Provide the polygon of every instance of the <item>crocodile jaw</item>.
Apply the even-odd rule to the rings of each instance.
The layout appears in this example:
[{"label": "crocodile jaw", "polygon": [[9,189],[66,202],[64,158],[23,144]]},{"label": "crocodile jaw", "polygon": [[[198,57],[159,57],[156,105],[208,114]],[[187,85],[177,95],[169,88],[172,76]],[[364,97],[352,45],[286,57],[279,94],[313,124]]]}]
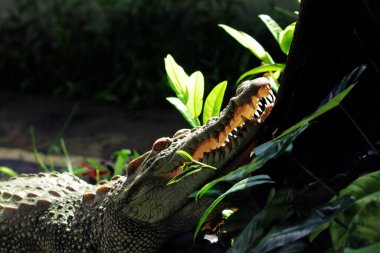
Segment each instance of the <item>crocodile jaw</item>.
[{"label": "crocodile jaw", "polygon": [[151,223],[155,223],[163,221],[187,205],[192,200],[187,197],[216,175],[215,171],[205,170],[187,177],[175,184],[166,185],[169,180],[182,172],[183,158],[176,151],[183,150],[192,155],[194,159],[218,168],[218,170],[226,170],[227,165],[243,151],[248,145],[254,141],[257,132],[273,106],[275,98],[270,88],[269,80],[265,78],[259,78],[252,81],[243,82],[237,89],[237,96],[232,98],[227,106],[218,117],[212,119],[204,126],[180,132],[174,135],[168,147],[151,157],[139,162],[139,166],[127,181],[122,201],[124,203],[123,212],[131,218]]}]

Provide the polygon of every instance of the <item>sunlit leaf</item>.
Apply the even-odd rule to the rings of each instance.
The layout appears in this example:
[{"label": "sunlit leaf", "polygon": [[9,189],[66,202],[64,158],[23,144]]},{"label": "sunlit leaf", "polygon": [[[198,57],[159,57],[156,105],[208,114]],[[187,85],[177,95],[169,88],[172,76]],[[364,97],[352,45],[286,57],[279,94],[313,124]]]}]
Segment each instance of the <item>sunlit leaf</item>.
[{"label": "sunlit leaf", "polygon": [[251,51],[256,57],[262,61],[267,64],[273,64],[274,62],[272,58],[268,52],[262,47],[262,45],[249,35],[241,31],[235,29],[223,24],[219,24],[219,26],[225,30],[225,31],[242,45]]},{"label": "sunlit leaf", "polygon": [[282,51],[287,55],[288,55],[293,38],[295,27],[296,23],[291,23],[293,24],[288,25],[284,30],[280,32],[279,37],[279,44]]},{"label": "sunlit leaf", "polygon": [[191,162],[189,161],[193,161],[193,160],[192,156],[185,151],[183,150],[180,150],[176,151],[176,153],[183,157],[186,161]]},{"label": "sunlit leaf", "polygon": [[167,75],[169,84],[172,90],[175,92],[177,97],[184,103],[186,103],[187,98],[186,97],[187,86],[189,81],[189,77],[183,69],[183,68],[176,63],[173,57],[169,54],[168,54],[166,58],[164,60],[165,64],[165,68]]},{"label": "sunlit leaf", "polygon": [[200,125],[200,123],[195,119],[192,116],[188,111],[187,107],[186,106],[179,98],[173,97],[167,97],[166,99],[173,105],[176,107],[176,108],[190,125],[193,127],[196,127]]},{"label": "sunlit leaf", "polygon": [[203,101],[204,89],[204,78],[201,72],[197,71],[192,74],[189,79],[187,89],[188,87],[188,97],[186,105],[190,114],[191,114],[193,118],[195,118],[199,116],[202,110]]},{"label": "sunlit leaf", "polygon": [[239,82],[246,78],[250,76],[253,76],[260,73],[265,73],[271,71],[283,71],[285,64],[281,64],[277,63],[275,64],[267,64],[256,67],[244,73],[244,74],[240,76],[237,82]]},{"label": "sunlit leaf", "polygon": [[207,97],[204,104],[203,115],[203,124],[206,124],[209,118],[213,117],[218,116],[222,105],[223,99],[227,85],[227,81],[223,81],[214,87],[210,93]]},{"label": "sunlit leaf", "polygon": [[258,176],[253,176],[242,180],[233,185],[231,188],[221,195],[210,205],[202,216],[199,221],[194,235],[194,239],[195,239],[207,218],[217,205],[228,195],[234,192],[243,190],[248,189],[252,187],[257,185],[270,183],[274,183],[270,178],[269,176],[265,175],[256,175]]},{"label": "sunlit leaf", "polygon": [[184,171],[170,180],[167,184],[168,185],[173,184],[178,182],[186,177],[187,177],[195,173],[196,173],[200,172],[203,168],[199,165],[195,166],[191,166],[189,167]]},{"label": "sunlit leaf", "polygon": [[0,173],[7,174],[5,175],[12,176],[18,176],[18,173],[10,168],[2,166],[0,166]]},{"label": "sunlit leaf", "polygon": [[270,17],[270,16],[261,14],[263,15],[259,15],[259,17],[264,23],[272,34],[276,41],[280,44],[279,40],[282,29],[275,20]]}]

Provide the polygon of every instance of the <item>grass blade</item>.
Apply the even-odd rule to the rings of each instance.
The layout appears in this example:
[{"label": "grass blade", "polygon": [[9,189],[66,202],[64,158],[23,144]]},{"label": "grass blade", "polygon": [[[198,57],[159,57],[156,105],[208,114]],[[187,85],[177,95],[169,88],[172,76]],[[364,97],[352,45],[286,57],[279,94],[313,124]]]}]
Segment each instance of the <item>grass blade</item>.
[{"label": "grass blade", "polygon": [[61,147],[62,149],[65,157],[68,170],[69,173],[73,174],[73,168],[71,160],[67,150],[67,148],[63,139],[62,138],[60,139]]},{"label": "grass blade", "polygon": [[18,173],[10,168],[2,166],[0,166],[0,173],[7,174],[5,175],[12,176],[18,176]]},{"label": "grass blade", "polygon": [[36,147],[35,132],[33,127],[31,127],[30,130],[32,146],[32,149],[36,160],[40,166],[45,172],[49,172],[49,170],[45,163],[41,157]]}]

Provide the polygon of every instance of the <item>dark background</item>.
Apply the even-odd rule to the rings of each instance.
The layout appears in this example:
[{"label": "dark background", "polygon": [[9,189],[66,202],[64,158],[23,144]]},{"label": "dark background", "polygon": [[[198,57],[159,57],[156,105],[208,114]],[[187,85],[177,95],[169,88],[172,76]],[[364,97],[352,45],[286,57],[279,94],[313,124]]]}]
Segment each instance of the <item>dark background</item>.
[{"label": "dark background", "polygon": [[30,128],[34,128],[37,148],[43,153],[52,154],[57,147],[58,140],[63,137],[71,155],[88,156],[107,158],[116,150],[123,148],[137,149],[140,153],[149,148],[152,142],[159,137],[173,134],[179,128],[188,127],[178,112],[168,104],[164,97],[174,96],[167,83],[163,59],[169,54],[189,73],[199,70],[205,75],[206,95],[215,84],[228,80],[226,99],[234,93],[236,81],[241,74],[259,64],[259,60],[216,25],[225,24],[250,34],[261,43],[277,62],[285,62],[286,58],[267,29],[259,18],[258,14],[268,14],[283,27],[296,20],[294,11],[298,10],[298,0],[279,1],[217,0],[158,0],[154,1],[142,0],[95,0],[91,1],[77,0],[32,0],[6,1],[2,0],[0,7],[0,159],[19,159],[21,151],[32,151]]}]

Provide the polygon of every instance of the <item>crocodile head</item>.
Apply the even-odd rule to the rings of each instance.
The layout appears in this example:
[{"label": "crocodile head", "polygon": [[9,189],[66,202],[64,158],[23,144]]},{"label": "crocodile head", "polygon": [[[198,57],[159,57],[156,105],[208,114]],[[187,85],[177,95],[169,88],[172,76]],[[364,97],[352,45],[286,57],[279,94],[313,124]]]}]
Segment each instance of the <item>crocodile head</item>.
[{"label": "crocodile head", "polygon": [[[229,165],[235,159],[254,141],[258,130],[271,110],[275,98],[272,92],[267,78],[262,77],[254,80],[244,82],[237,88],[236,96],[231,99],[225,109],[220,113],[219,117],[211,118],[206,125],[191,129],[183,129],[174,134],[173,138],[160,138],[153,145],[152,150],[131,162],[128,169],[128,177],[123,196],[123,213],[132,219],[150,223],[163,223],[174,215],[179,215],[178,220],[185,223],[185,219],[196,222],[204,209],[187,196],[197,190],[208,181],[215,177],[222,171],[230,170]],[[177,183],[167,185],[168,181],[181,172],[184,158],[176,152],[179,150],[183,150],[192,155],[193,159],[217,168],[217,170],[204,169],[200,172],[191,175],[184,178]]]}]

